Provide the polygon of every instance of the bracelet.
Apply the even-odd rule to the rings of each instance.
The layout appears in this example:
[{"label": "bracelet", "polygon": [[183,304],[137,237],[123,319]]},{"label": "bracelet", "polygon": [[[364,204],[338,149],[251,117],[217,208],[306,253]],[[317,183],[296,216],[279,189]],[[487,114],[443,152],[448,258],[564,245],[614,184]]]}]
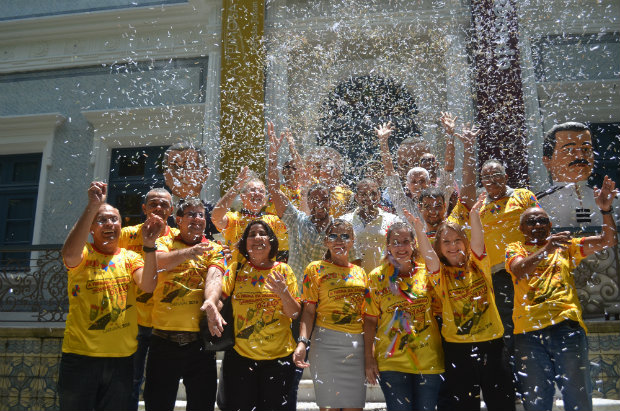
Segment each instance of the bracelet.
[{"label": "bracelet", "polygon": [[149,253],[151,252],[155,252],[157,251],[157,247],[152,247],[144,246],[144,244],[142,248],[143,252]]},{"label": "bracelet", "polygon": [[613,213],[613,207],[612,208],[611,206],[609,210],[605,211],[601,209],[600,210],[601,214],[604,215],[609,215]]},{"label": "bracelet", "polygon": [[297,340],[298,343],[302,343],[308,347],[310,346],[311,342],[310,340],[302,336],[299,336]]}]

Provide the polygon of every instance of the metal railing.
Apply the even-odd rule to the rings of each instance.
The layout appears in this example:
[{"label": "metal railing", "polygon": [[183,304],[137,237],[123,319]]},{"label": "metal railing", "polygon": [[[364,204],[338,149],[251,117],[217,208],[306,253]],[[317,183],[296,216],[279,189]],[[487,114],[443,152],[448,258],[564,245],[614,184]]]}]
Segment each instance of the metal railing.
[{"label": "metal railing", "polygon": [[64,321],[68,308],[67,283],[67,271],[63,264],[61,254],[61,244],[49,244],[45,245],[7,246],[0,247],[0,310],[3,322],[21,322],[25,321],[40,322],[59,322]]}]

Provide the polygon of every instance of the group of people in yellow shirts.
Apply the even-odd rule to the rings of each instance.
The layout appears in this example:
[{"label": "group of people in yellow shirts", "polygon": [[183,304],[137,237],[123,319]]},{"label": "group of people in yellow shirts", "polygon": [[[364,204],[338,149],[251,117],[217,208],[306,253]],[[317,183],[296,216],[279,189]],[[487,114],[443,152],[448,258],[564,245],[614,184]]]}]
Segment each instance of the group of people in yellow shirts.
[{"label": "group of people in yellow shirts", "polygon": [[[406,174],[409,197],[397,199],[399,192],[391,191],[400,218],[380,225],[388,216],[380,211],[381,184],[364,181],[367,200],[358,200],[359,207],[347,215],[338,209],[349,201],[333,177],[324,185],[320,174],[305,178],[312,184],[279,184],[277,153],[284,138],[294,147],[287,132],[278,137],[269,123],[268,185],[244,168],[231,188],[218,202],[209,216],[226,241],[223,247],[203,236],[208,216],[202,201],[188,198],[176,208],[176,229],[165,224],[173,211],[172,198],[164,189],[151,190],[144,200],[145,224],[122,228],[119,211],[105,203],[107,186],[96,181],[90,185],[88,206],[67,237],[62,254],[69,273],[69,307],[59,382],[61,409],[132,409],[133,355],[137,348],[138,316],[152,327],[144,394],[146,409],[173,409],[180,378],[186,386],[188,409],[213,409],[215,401],[221,410],[295,410],[301,370],[309,367],[320,409],[363,409],[367,384],[380,384],[388,410],[480,409],[480,391],[489,410],[514,410],[517,390],[527,409],[548,409],[547,394],[538,391],[549,378],[534,367],[545,363],[534,347],[536,341],[553,341],[556,346],[545,349],[579,357],[561,360],[567,369],[558,382],[573,409],[588,409],[588,387],[575,374],[584,374],[583,344],[585,331],[571,271],[582,258],[617,242],[611,207],[616,185],[607,177],[595,198],[605,220],[602,234],[573,240],[568,233],[551,234],[548,216],[529,190],[507,188],[505,169],[496,160],[484,163],[480,177],[486,192],[476,195],[473,146],[479,131],[467,127],[459,137],[465,145],[463,181],[458,202],[448,217],[444,211],[451,195],[429,191],[429,175],[420,193]],[[209,333],[220,336],[226,324],[219,311],[223,299],[232,298],[235,344],[225,352],[218,381],[214,353],[205,350],[199,334],[200,315],[206,315]],[[381,244],[358,244],[356,218],[384,233]],[[498,292],[504,274],[515,288],[507,324]],[[367,273],[362,267],[366,249],[381,247],[383,258]],[[581,335],[578,343],[538,335],[557,327],[568,336]],[[424,209],[429,198],[444,207],[439,222]],[[382,145],[393,131],[389,123],[375,129]],[[396,176],[391,160],[382,154],[387,176]],[[284,164],[301,171],[303,166],[293,149],[293,160]],[[444,126],[453,132],[455,117],[442,115]],[[230,211],[238,194],[241,198],[241,210]],[[265,213],[267,191],[270,197],[272,214]],[[515,352],[506,352],[507,333]],[[515,386],[515,373],[527,376]],[[326,168],[320,163],[314,166],[317,173]]]}]

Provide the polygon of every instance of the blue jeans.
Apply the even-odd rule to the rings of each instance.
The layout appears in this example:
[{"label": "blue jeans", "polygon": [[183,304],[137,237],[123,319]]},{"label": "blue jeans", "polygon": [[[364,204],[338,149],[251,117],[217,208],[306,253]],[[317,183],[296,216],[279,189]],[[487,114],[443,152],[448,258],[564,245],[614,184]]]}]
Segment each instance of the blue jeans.
[{"label": "blue jeans", "polygon": [[380,374],[379,382],[385,398],[387,411],[428,410],[434,410],[437,404],[439,392],[442,380],[440,374],[413,374],[394,371],[381,371]]},{"label": "blue jeans", "polygon": [[125,357],[93,357],[68,353],[62,353],[59,372],[58,390],[60,402],[60,410],[64,411],[93,410],[129,410],[131,406],[131,389],[133,356]]},{"label": "blue jeans", "polygon": [[137,351],[134,355],[134,360],[133,383],[132,398],[133,410],[137,411],[138,409],[140,392],[142,384],[144,380],[144,372],[146,360],[149,348],[152,331],[152,327],[145,327],[138,324],[138,333],[137,337],[138,345]]},{"label": "blue jeans", "polygon": [[542,410],[551,410],[553,403],[554,381],[561,391],[565,410],[592,410],[592,387],[588,354],[588,343],[585,331],[577,322],[568,320],[539,330],[515,335],[515,347],[518,375],[524,407],[527,411]]}]

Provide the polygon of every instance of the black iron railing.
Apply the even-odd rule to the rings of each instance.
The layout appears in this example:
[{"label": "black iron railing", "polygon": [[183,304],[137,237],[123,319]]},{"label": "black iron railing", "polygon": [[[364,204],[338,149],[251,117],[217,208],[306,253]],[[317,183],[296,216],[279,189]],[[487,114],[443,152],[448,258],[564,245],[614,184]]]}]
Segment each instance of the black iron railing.
[{"label": "black iron railing", "polygon": [[61,244],[49,244],[45,245],[15,246],[6,246],[0,247],[0,310],[3,322],[31,321],[36,322],[54,322],[63,321],[68,310],[67,283],[67,272],[63,264],[61,254]]}]

